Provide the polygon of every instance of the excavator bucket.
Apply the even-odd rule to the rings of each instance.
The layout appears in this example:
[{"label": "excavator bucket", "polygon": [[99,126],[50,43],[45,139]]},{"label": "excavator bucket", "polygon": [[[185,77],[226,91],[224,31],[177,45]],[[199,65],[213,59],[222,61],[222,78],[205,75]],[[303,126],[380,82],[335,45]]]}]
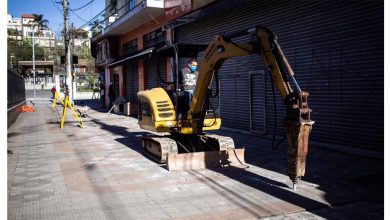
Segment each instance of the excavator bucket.
[{"label": "excavator bucket", "polygon": [[244,155],[245,149],[229,149],[222,151],[211,151],[188,153],[180,153],[182,154],[168,153],[167,156],[167,168],[169,171],[197,169],[212,168],[224,166],[241,166],[245,165]]}]

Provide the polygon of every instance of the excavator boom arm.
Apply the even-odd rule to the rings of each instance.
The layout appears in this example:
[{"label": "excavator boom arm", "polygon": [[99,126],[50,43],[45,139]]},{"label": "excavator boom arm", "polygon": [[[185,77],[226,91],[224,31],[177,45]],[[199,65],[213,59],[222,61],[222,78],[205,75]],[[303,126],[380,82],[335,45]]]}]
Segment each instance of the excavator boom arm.
[{"label": "excavator boom arm", "polygon": [[[224,34],[225,35],[217,35],[209,45],[204,54],[202,61],[196,86],[195,92],[190,110],[192,119],[200,118],[204,112],[204,105],[208,98],[207,94],[213,80],[214,72],[220,68],[225,60],[234,57],[245,56],[251,54],[258,54],[260,55],[265,66],[271,70],[273,80],[280,94],[284,98],[289,94],[294,93],[288,81],[286,71],[287,71],[292,78],[294,74],[278,43],[274,34],[266,28],[262,26],[257,26],[256,28]],[[232,39],[245,35],[254,35],[257,39],[256,41],[249,43],[243,43],[239,44],[231,41]]]},{"label": "excavator boom arm", "polygon": [[[208,107],[209,99],[209,93],[214,74],[222,65],[224,61],[230,58],[254,54],[259,54],[265,66],[270,69],[274,83],[280,94],[283,98],[286,106],[286,112],[285,125],[287,130],[288,150],[287,148],[288,162],[288,167],[287,171],[290,178],[294,184],[305,174],[306,157],[308,150],[308,141],[313,122],[310,118],[310,110],[307,103],[308,92],[302,92],[294,77],[294,73],[277,41],[276,37],[270,30],[263,26],[256,26],[255,28],[217,35],[209,45],[204,53],[198,77],[194,95],[188,116],[193,123],[194,133],[202,133],[204,116]],[[256,40],[249,43],[232,43],[232,39],[245,35],[254,35]],[[293,90],[289,82],[289,77],[297,90]]]}]

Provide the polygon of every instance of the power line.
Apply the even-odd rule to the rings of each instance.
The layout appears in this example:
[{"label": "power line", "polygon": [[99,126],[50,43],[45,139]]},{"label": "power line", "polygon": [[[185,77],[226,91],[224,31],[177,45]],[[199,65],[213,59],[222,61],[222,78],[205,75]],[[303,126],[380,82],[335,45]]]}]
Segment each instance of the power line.
[{"label": "power line", "polygon": [[81,9],[87,6],[93,2],[95,0],[91,0],[91,1],[87,3],[83,6],[79,8],[75,9],[68,9],[71,11],[76,11]]},{"label": "power line", "polygon": [[71,12],[75,15],[81,20],[84,22],[90,22],[82,18],[76,13],[71,10],[69,11]]},{"label": "power line", "polygon": [[[105,10],[106,12],[108,8],[112,6],[110,5],[108,5],[108,6],[95,16],[87,22],[78,28],[81,29],[82,29],[82,28],[87,26],[88,25],[94,20],[100,16],[101,16],[101,14],[105,12]],[[102,21],[99,21],[100,24]]]},{"label": "power line", "polygon": [[[84,9],[77,12],[79,15],[86,15],[86,11],[87,11],[90,9],[88,8],[93,9],[93,5],[94,1],[89,7],[84,8]],[[92,17],[92,12],[91,15],[88,17]]]},{"label": "power line", "polygon": [[52,3],[57,10],[62,16],[63,14],[63,13],[57,4],[60,4],[62,2],[55,2],[55,0],[51,0]]}]

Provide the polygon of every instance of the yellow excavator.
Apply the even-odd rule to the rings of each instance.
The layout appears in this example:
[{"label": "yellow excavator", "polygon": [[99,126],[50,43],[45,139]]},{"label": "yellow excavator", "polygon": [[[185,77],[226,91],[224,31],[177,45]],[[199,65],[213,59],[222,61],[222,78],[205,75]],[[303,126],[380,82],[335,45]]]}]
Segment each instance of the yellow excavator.
[{"label": "yellow excavator", "polygon": [[[238,57],[253,54],[258,54],[267,68],[271,71],[273,82],[284,100],[286,111],[285,126],[287,130],[287,139],[288,143],[287,154],[288,163],[287,170],[288,175],[292,181],[295,190],[296,184],[305,173],[309,134],[314,122],[310,118],[310,111],[307,99],[309,94],[301,90],[294,77],[294,73],[277,41],[276,36],[267,28],[259,25],[253,28],[228,33],[218,34],[207,46],[187,47],[176,44],[171,44],[160,50],[160,54],[171,54],[175,63],[173,82],[165,82],[173,84],[174,89],[170,91],[159,88],[138,92],[139,104],[139,113],[138,118],[140,127],[144,129],[162,134],[156,135],[143,136],[141,140],[142,147],[153,156],[158,162],[166,164],[168,170],[194,169],[221,166],[240,166],[245,164],[244,149],[235,148],[233,138],[224,136],[206,133],[206,131],[219,129],[221,125],[221,119],[211,106],[210,102],[213,79],[218,78],[218,71],[226,60],[233,57]],[[204,49],[195,89],[189,110],[181,118],[179,112],[183,104],[178,83],[178,60],[181,54],[189,54],[194,57],[199,52]],[[247,43],[234,43],[234,39],[251,34],[251,40]],[[294,84],[295,90],[290,86],[290,81]]]}]

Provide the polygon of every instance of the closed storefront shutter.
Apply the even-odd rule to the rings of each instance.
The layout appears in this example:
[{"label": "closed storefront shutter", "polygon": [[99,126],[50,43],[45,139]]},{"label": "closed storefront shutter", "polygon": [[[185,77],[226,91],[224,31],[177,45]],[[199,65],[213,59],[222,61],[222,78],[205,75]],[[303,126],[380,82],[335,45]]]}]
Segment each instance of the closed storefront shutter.
[{"label": "closed storefront shutter", "polygon": [[250,124],[250,131],[256,133],[260,134],[264,134],[266,130],[265,129],[265,78],[264,71],[249,71],[249,90],[250,104],[249,108]]},{"label": "closed storefront shutter", "polygon": [[[182,43],[209,43],[216,34],[223,32],[233,31],[261,24],[269,28],[278,36],[278,40],[296,74],[296,78],[303,90],[310,92],[309,105],[313,110],[312,119],[316,121],[311,134],[311,140],[332,144],[352,146],[374,150],[383,150],[383,91],[384,82],[383,55],[383,1],[348,1],[248,1],[232,9],[204,17],[175,29],[176,41]],[[277,114],[276,130],[278,135],[285,135],[285,129],[283,125],[285,110],[282,100],[277,90],[275,96],[277,105],[275,111],[273,105],[272,87],[270,74],[262,64],[259,56],[252,55],[244,58],[234,58],[226,61],[220,72],[221,78],[221,113],[223,126],[248,130],[253,130],[250,125],[250,110],[252,115],[265,115],[265,129],[266,134],[272,134],[274,125],[274,114]],[[257,109],[249,108],[249,103],[255,101],[249,92],[250,82],[249,75],[250,71],[264,71],[264,78],[265,92],[264,97],[265,109]],[[237,41],[245,41],[250,39],[240,39]]]},{"label": "closed storefront shutter", "polygon": [[138,63],[135,61],[131,61],[133,62],[127,62],[125,65],[125,80],[126,86],[125,84],[127,100],[133,103],[135,102],[136,104],[138,101],[137,94],[139,86],[138,85]]},{"label": "closed storefront shutter", "polygon": [[249,130],[249,96],[247,84],[249,79],[249,75],[243,72],[228,74],[225,71],[221,76],[221,95],[221,106],[222,126],[245,130]]},{"label": "closed storefront shutter", "polygon": [[[154,57],[145,60],[146,78],[146,89],[152,89],[157,87],[161,87],[166,88],[166,83],[162,82],[158,75],[158,71],[163,80],[166,81],[167,77],[167,63],[166,58],[162,57]],[[144,44],[144,48],[149,48],[158,47],[159,45],[163,45],[165,41],[165,37],[164,33],[161,28],[153,31],[143,36]]]},{"label": "closed storefront shutter", "polygon": [[[166,59],[164,58],[154,58],[146,60],[145,64],[146,68],[146,84],[147,88],[145,89],[152,89],[157,87],[161,87],[165,88],[167,86],[159,79],[158,74],[158,70],[157,65],[161,66],[160,67],[160,74],[162,78],[162,79],[166,81],[167,75],[167,70]],[[158,64],[157,59],[159,59],[159,63]]]}]

